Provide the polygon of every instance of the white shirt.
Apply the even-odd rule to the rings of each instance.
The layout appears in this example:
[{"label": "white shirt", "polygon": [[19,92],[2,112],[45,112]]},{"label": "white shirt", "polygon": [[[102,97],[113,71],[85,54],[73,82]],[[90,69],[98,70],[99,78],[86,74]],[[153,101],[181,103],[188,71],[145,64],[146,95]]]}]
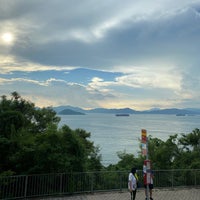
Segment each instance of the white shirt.
[{"label": "white shirt", "polygon": [[137,182],[135,176],[131,173],[129,173],[128,184],[128,189],[131,190],[129,189],[134,190],[137,188]]}]

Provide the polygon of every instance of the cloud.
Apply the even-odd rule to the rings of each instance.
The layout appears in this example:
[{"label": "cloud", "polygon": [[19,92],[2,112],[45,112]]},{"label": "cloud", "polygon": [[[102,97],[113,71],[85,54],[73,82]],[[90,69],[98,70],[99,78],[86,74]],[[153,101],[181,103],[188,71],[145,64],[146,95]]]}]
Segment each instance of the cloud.
[{"label": "cloud", "polygon": [[136,1],[128,0],[124,2],[117,0],[103,0],[97,3],[90,0],[62,0],[45,2],[41,0],[18,0],[14,1],[4,1],[0,9],[0,35],[6,32],[12,33],[15,38],[12,45],[5,45],[0,40],[0,76],[1,80],[0,85],[1,93],[7,93],[16,90],[36,101],[38,105],[46,105],[45,100],[51,105],[66,104],[72,104],[76,106],[90,107],[103,106],[101,107],[125,106],[129,105],[133,107],[145,108],[157,105],[161,107],[193,105],[198,106],[199,90],[199,66],[200,60],[199,53],[200,27],[199,0],[175,0],[152,1],[144,0]]},{"label": "cloud", "polygon": [[[199,20],[193,9],[186,9],[184,10],[178,10],[177,13],[156,17],[145,18],[143,17],[139,20],[135,20],[131,15],[124,19],[119,18],[108,20],[103,18],[101,22],[97,21],[97,26],[92,20],[91,24],[81,27],[76,21],[65,29],[66,25],[58,29],[52,25],[51,27],[51,31],[42,26],[34,32],[29,34],[29,39],[25,47],[20,43],[11,49],[13,54],[22,58],[44,65],[53,65],[60,66],[64,65],[79,66],[99,69],[99,65],[103,69],[111,68],[115,65],[140,65],[144,65],[148,66],[150,62],[170,62],[174,64],[180,64],[184,63],[189,64],[195,60],[199,60],[194,52],[198,52],[199,48],[196,42],[196,37],[198,37],[199,29]],[[40,29],[47,32],[41,34]],[[61,27],[62,22],[57,24]],[[193,38],[189,36],[193,34]]]}]

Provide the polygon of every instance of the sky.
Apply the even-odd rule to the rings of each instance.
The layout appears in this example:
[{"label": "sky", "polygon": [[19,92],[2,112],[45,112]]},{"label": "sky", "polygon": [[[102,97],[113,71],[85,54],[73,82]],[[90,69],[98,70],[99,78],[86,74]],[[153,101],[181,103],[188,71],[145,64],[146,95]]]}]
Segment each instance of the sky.
[{"label": "sky", "polygon": [[6,95],[9,99],[12,92],[17,91],[22,97],[40,107],[68,105],[89,109],[96,108],[131,108],[137,110],[145,110],[155,108],[200,108],[200,0],[67,0],[0,0],[0,95]]}]

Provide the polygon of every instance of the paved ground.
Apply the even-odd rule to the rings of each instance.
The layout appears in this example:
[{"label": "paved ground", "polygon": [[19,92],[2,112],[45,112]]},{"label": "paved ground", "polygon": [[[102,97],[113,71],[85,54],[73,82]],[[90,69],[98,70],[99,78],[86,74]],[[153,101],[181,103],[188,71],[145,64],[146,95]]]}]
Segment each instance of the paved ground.
[{"label": "paved ground", "polygon": [[[200,200],[200,188],[198,189],[193,188],[189,189],[188,188],[186,189],[182,189],[166,190],[162,190],[154,189],[153,194],[153,199],[156,200]],[[128,191],[118,192],[104,192],[100,193],[76,195],[63,197],[57,197],[41,198],[37,198],[41,200],[43,200],[41,199],[56,200],[130,200],[130,194]],[[138,191],[137,190],[136,200],[145,200],[144,190],[142,189]]]}]

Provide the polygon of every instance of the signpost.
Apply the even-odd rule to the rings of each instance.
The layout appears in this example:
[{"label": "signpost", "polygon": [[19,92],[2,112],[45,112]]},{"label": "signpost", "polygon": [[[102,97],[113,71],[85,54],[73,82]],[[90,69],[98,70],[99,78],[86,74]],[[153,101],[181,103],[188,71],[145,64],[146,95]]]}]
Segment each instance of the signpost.
[{"label": "signpost", "polygon": [[147,133],[146,129],[142,129],[141,132],[141,141],[142,151],[142,155],[146,156],[146,160],[144,162],[143,169],[144,177],[144,181],[147,187],[146,188],[146,194],[147,200],[149,200],[149,185],[151,180],[151,176],[150,172],[151,168],[150,160],[148,158],[148,140]]}]

